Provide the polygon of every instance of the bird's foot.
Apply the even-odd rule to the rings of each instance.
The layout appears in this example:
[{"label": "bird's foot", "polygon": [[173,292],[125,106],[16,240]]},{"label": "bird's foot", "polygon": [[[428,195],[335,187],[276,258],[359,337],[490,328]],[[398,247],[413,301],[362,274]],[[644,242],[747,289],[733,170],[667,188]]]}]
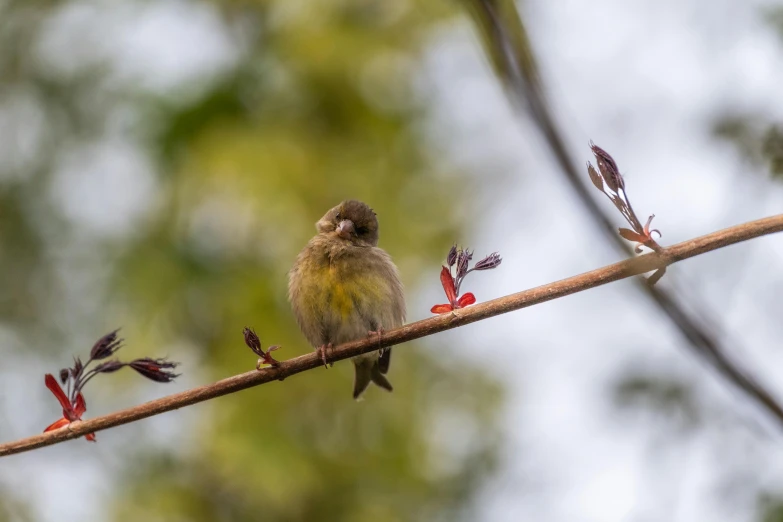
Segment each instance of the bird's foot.
[{"label": "bird's foot", "polygon": [[385,329],[381,326],[379,326],[377,330],[372,330],[368,331],[367,337],[372,338],[373,336],[377,336],[379,345],[381,343],[382,337],[385,332]]},{"label": "bird's foot", "polygon": [[322,345],[316,349],[317,354],[319,354],[323,362],[325,369],[334,364],[328,363],[327,356],[327,352],[332,350],[333,346],[331,342],[326,344]]}]

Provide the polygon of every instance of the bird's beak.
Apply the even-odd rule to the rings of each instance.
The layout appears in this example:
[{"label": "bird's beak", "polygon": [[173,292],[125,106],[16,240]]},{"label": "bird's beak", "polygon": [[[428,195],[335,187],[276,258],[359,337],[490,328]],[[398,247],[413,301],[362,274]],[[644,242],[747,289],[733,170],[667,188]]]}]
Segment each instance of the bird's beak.
[{"label": "bird's beak", "polygon": [[341,238],[346,239],[350,239],[354,235],[355,231],[354,223],[350,220],[342,220],[338,225],[336,231]]}]

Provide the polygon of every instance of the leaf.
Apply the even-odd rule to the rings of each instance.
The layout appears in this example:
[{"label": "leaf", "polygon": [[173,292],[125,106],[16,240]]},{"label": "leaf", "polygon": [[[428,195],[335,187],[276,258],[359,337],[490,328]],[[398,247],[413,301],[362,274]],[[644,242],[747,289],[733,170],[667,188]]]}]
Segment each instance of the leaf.
[{"label": "leaf", "polygon": [[459,307],[464,307],[475,303],[476,299],[473,293],[468,292],[464,294],[459,298],[458,303]]},{"label": "leaf", "polygon": [[74,365],[72,371],[72,376],[74,379],[78,379],[81,375],[84,368],[83,364],[80,358],[78,357],[74,357]]},{"label": "leaf", "polygon": [[118,330],[115,330],[107,334],[100,338],[93,346],[90,353],[90,358],[94,360],[99,360],[107,358],[114,354],[121,346],[123,341],[122,339],[117,339],[117,334]]},{"label": "leaf", "polygon": [[476,264],[473,269],[478,271],[485,270],[493,269],[500,265],[502,261],[502,259],[496,251],[478,262]]},{"label": "leaf", "polygon": [[[463,250],[460,250],[457,257],[456,266],[456,277],[458,281],[465,277],[468,272],[469,263],[472,259],[473,255],[472,251],[467,248]],[[456,298],[456,291],[455,294],[449,301],[453,303]]]},{"label": "leaf", "polygon": [[589,161],[587,165],[588,167],[588,173],[591,181],[594,185],[599,191],[603,192],[603,181],[601,177]]},{"label": "leaf", "polygon": [[263,356],[263,350],[261,346],[261,342],[258,336],[253,329],[246,327],[243,330],[243,334],[246,345],[253,351],[256,355]]},{"label": "leaf", "polygon": [[619,235],[625,239],[634,242],[644,243],[648,238],[629,229],[625,228],[619,228]]},{"label": "leaf", "polygon": [[647,221],[644,227],[645,233],[648,230],[651,223],[655,216],[655,214],[653,214],[649,216]]},{"label": "leaf", "polygon": [[89,433],[85,435],[85,439],[86,439],[91,442],[97,442],[97,441],[95,433]]},{"label": "leaf", "polygon": [[612,157],[603,149],[591,142],[591,149],[594,154],[600,171],[607,186],[616,193],[624,187],[624,182],[616,163]]},{"label": "leaf", "polygon": [[45,428],[44,433],[58,429],[71,423],[69,422],[72,422],[65,418],[61,418],[55,422]]},{"label": "leaf", "polygon": [[45,386],[49,389],[59,402],[64,412],[72,412],[72,405],[54,376],[50,374],[45,374]]},{"label": "leaf", "polygon": [[76,418],[71,420],[79,420],[86,411],[86,402],[83,395],[79,393],[76,398],[75,404],[73,410],[73,412]]},{"label": "leaf", "polygon": [[455,283],[450,271],[450,269],[443,265],[440,277],[441,282],[449,303],[454,303],[456,299]]},{"label": "leaf", "polygon": [[447,266],[452,267],[456,262],[458,254],[458,249],[456,244],[451,247],[447,256]]},{"label": "leaf", "polygon": [[441,314],[450,312],[453,310],[453,306],[450,304],[438,304],[440,305],[436,305],[431,308],[431,313],[437,314]]}]

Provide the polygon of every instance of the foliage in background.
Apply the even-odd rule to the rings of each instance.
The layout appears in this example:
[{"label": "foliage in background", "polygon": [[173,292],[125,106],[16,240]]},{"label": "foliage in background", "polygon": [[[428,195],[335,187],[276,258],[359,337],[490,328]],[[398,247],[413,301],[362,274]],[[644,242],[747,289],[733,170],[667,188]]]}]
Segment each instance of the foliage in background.
[{"label": "foliage in background", "polygon": [[[753,165],[769,172],[771,176],[779,181],[783,179],[783,121],[773,118],[766,114],[760,114],[738,112],[721,115],[713,124],[713,135],[734,144],[740,154]],[[783,44],[783,8],[775,6],[766,10],[764,14],[767,21],[780,36]]]},{"label": "foliage in background", "polygon": [[[467,198],[472,187],[444,161],[430,155],[419,127],[427,106],[426,96],[414,89],[420,51],[430,30],[450,14],[447,9],[365,1],[237,2],[226,0],[212,5],[236,46],[236,63],[198,85],[180,86],[180,92],[155,92],[121,79],[110,60],[68,50],[56,64],[46,60],[41,41],[56,39],[57,20],[89,15],[92,4],[14,1],[1,3],[0,108],[13,116],[7,121],[18,141],[4,147],[0,168],[0,283],[7,290],[0,302],[0,320],[30,345],[58,353],[62,338],[75,342],[110,324],[121,324],[135,347],[185,346],[191,361],[180,366],[182,374],[214,379],[254,368],[255,362],[242,342],[242,326],[253,325],[264,343],[282,344],[281,359],[309,351],[286,303],[286,272],[324,211],[346,197],[370,202],[380,218],[381,244],[400,265],[409,298],[415,295],[417,280],[438,266],[440,255],[460,234],[465,205],[456,213],[451,202]],[[502,395],[497,383],[471,369],[470,381],[445,352],[438,360],[415,349],[395,351],[393,395],[371,393],[357,404],[350,399],[350,369],[346,365],[214,401],[188,430],[189,442],[172,451],[138,441],[118,468],[107,520],[454,520],[465,513],[495,463],[500,434],[498,414]],[[61,171],[68,158],[80,159],[108,141],[138,149],[154,175],[140,214],[121,232],[100,226],[114,212],[109,201],[93,223],[74,218],[65,199],[81,197]],[[119,154],[105,165],[110,169],[129,159]],[[427,316],[411,302],[410,319]]]}]

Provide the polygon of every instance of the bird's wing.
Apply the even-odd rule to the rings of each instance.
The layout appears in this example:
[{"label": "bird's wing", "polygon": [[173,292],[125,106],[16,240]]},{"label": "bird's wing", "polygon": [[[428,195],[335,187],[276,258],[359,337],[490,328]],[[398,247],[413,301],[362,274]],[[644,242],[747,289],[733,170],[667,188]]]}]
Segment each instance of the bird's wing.
[{"label": "bird's wing", "polygon": [[312,240],[301,252],[289,273],[289,299],[298,324],[308,341],[314,346],[318,346],[327,342],[324,338],[324,316],[323,307],[327,306],[324,301],[321,272],[321,265],[318,261],[320,256]]},{"label": "bird's wing", "polygon": [[[381,267],[388,285],[389,313],[385,323],[382,326],[389,329],[400,327],[404,324],[405,320],[406,311],[404,295],[404,289],[400,279],[398,270],[388,254],[381,249],[376,248],[374,253],[381,259]],[[389,370],[391,357],[391,346],[382,351],[378,361],[379,369],[382,374],[386,374]]]}]

